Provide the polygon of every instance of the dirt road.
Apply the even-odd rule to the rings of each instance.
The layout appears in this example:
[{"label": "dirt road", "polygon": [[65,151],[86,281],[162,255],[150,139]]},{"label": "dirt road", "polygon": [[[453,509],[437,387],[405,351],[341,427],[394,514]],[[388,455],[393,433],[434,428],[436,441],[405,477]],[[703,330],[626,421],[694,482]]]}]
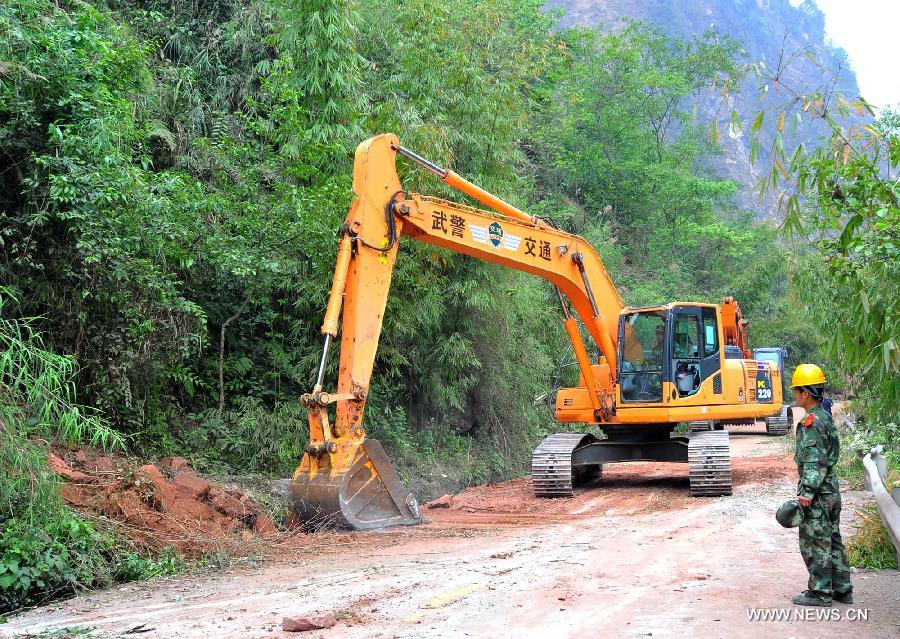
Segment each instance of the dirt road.
[{"label": "dirt road", "polygon": [[[96,636],[185,637],[290,637],[279,628],[282,616],[331,611],[339,619],[337,626],[300,635],[321,638],[594,637],[900,637],[900,572],[861,572],[854,576],[856,604],[831,610],[795,608],[789,599],[805,587],[806,572],[797,549],[797,533],[780,528],[772,517],[777,506],[793,494],[793,469],[783,441],[749,430],[732,431],[736,491],[732,497],[693,499],[688,496],[687,467],[667,464],[626,464],[606,466],[602,479],[570,499],[535,500],[526,479],[471,489],[456,497],[451,509],[427,511],[432,523],[421,527],[372,533],[331,533],[278,540],[259,562],[209,574],[160,579],[90,594],[15,618],[0,627],[0,637],[76,625],[95,628]],[[848,535],[854,509],[869,498],[863,493],[845,492],[844,533]],[[826,619],[752,620],[755,609],[771,615],[824,614]]]}]

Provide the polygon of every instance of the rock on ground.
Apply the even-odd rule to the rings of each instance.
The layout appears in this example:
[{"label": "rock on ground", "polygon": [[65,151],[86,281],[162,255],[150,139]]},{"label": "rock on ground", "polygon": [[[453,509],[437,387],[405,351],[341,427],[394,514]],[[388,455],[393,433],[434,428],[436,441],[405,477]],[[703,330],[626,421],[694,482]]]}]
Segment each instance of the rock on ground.
[{"label": "rock on ground", "polygon": [[449,494],[444,495],[431,501],[426,504],[426,508],[431,509],[450,508],[453,504],[454,496]]},{"label": "rock on ground", "polygon": [[282,621],[282,630],[289,632],[301,632],[327,628],[336,625],[337,621],[334,615],[329,613],[324,615],[314,616],[284,617]]}]

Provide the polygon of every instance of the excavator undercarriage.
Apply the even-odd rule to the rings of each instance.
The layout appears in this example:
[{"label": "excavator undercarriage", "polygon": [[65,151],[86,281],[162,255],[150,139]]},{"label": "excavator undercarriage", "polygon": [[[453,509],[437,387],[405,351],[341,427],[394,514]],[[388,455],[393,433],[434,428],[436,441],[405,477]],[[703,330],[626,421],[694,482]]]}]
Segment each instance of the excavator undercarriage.
[{"label": "excavator undercarriage", "polygon": [[605,463],[636,461],[680,462],[689,464],[691,494],[695,496],[712,496],[729,495],[732,491],[732,477],[728,433],[723,431],[692,433],[690,437],[671,437],[672,426],[652,424],[643,428],[605,429],[606,439],[599,439],[590,434],[574,433],[562,433],[550,435],[539,444],[532,456],[532,476],[535,495],[541,497],[571,497],[577,485],[585,480],[598,477]]}]

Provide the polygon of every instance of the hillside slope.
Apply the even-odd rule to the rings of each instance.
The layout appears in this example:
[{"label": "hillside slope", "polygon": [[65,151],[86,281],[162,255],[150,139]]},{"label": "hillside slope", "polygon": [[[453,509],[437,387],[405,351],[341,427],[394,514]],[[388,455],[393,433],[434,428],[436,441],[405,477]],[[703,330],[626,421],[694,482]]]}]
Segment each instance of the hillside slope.
[{"label": "hillside slope", "polygon": [[[672,35],[680,37],[698,36],[711,28],[742,43],[746,63],[762,61],[770,68],[778,68],[791,53],[807,50],[816,51],[817,64],[804,57],[792,63],[785,77],[786,85],[828,92],[836,88],[846,94],[856,96],[859,92],[854,72],[847,64],[845,51],[830,44],[825,33],[824,15],[812,0],[793,6],[789,0],[650,0],[638,2],[634,0],[548,0],[547,9],[561,11],[560,26],[602,26],[616,30],[629,20],[644,21],[658,26]],[[763,158],[753,167],[749,161],[749,143],[744,132],[729,130],[722,140],[723,154],[711,161],[716,172],[742,185],[738,195],[739,205],[755,211],[759,218],[770,219],[778,216],[774,201],[771,197],[759,202],[753,188],[760,176],[761,167],[767,166],[765,151],[771,144],[771,133],[764,129],[762,140]],[[698,100],[698,113],[710,119],[719,113],[720,120],[725,122],[732,106],[745,122],[763,108],[771,113],[779,113],[789,99],[785,92],[773,90],[761,95],[755,79],[750,78],[735,99],[724,106],[719,92],[712,89]],[[825,129],[808,122],[801,123],[791,122],[785,142],[786,147],[819,139]],[[837,76],[837,83],[833,87],[829,76]]]}]

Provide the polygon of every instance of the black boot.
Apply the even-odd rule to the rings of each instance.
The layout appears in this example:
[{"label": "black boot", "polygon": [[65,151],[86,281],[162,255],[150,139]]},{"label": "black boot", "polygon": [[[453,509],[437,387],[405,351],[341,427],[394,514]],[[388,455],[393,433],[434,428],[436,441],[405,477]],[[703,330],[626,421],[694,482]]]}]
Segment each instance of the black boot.
[{"label": "black boot", "polygon": [[795,605],[808,606],[831,607],[833,601],[820,598],[814,595],[809,591],[805,591],[805,592],[792,598]]},{"label": "black boot", "polygon": [[833,593],[833,600],[839,603],[844,604],[853,604],[852,590],[844,593],[840,593],[836,592]]}]

